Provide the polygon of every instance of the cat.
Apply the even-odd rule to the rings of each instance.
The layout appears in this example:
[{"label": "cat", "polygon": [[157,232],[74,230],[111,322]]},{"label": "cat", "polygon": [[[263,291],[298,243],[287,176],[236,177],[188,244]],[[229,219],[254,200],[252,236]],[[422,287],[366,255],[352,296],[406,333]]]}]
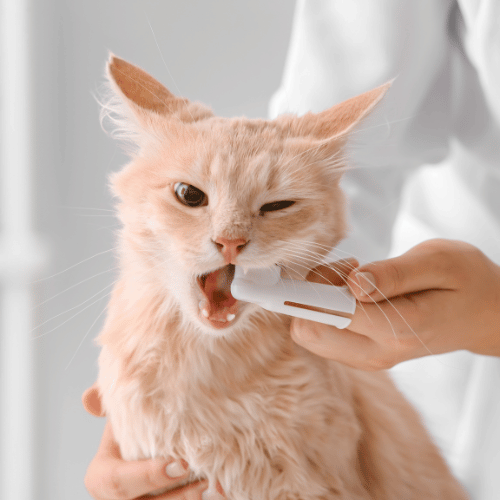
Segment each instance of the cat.
[{"label": "cat", "polygon": [[112,190],[119,200],[117,208],[123,227],[119,235],[120,277],[114,289],[103,329],[97,339],[100,346],[98,385],[105,413],[110,420],[124,460],[163,456],[186,460],[194,474],[191,479],[207,478],[212,492],[219,482],[228,499],[235,500],[399,500],[466,499],[466,494],[451,474],[416,414],[384,372],[363,372],[314,355],[296,345],[289,335],[290,318],[235,300],[229,291],[235,263],[249,268],[279,265],[295,277],[306,274],[347,234],[346,201],[339,184],[346,162],[343,152],[350,133],[372,111],[391,85],[386,84],[317,114],[283,115],[273,120],[216,117],[207,106],[175,96],[145,71],[111,54],[106,70],[112,98],[103,105],[103,114],[113,122],[116,134],[133,146],[130,163],[111,177]]}]

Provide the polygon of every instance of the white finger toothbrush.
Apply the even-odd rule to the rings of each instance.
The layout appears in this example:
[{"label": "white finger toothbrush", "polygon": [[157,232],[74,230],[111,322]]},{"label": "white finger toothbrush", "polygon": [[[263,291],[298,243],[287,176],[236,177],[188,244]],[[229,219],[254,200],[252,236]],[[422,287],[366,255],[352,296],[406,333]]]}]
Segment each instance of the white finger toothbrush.
[{"label": "white finger toothbrush", "polygon": [[257,304],[267,310],[331,325],[341,329],[349,326],[356,307],[356,300],[347,287],[341,287],[295,280],[281,277],[281,269],[277,266],[264,269],[251,269],[245,272],[240,266],[236,266],[233,280],[231,286],[231,294],[235,299]]}]

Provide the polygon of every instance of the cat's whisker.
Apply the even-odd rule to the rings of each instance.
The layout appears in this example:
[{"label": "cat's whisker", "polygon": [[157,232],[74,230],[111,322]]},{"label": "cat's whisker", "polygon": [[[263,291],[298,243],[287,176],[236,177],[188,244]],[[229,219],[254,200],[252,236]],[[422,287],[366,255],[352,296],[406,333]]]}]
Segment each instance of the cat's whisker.
[{"label": "cat's whisker", "polygon": [[[303,155],[307,153],[315,150],[319,150],[320,148],[324,146],[324,144],[316,144],[316,145],[312,147],[305,150],[291,158],[288,162],[284,164],[281,168],[283,168],[290,164],[290,163],[298,158]],[[330,160],[332,160],[342,153],[338,151],[333,155],[331,156]]]},{"label": "cat's whisker", "polygon": [[317,256],[319,258],[324,259],[328,252],[328,248],[332,248],[330,247],[320,248],[321,252],[312,248],[305,248],[308,246],[313,246],[309,242],[295,241],[286,241],[286,245],[289,247],[290,246],[298,250],[304,251],[309,253],[309,254]]},{"label": "cat's whisker", "polygon": [[[375,301],[373,302],[379,309],[386,319],[396,339],[397,337],[395,330],[390,320],[379,304]],[[406,324],[411,330],[414,335],[419,338],[417,334],[413,330],[410,326],[395,307],[390,301],[389,299],[386,299],[389,304],[393,307]],[[337,274],[343,279],[346,277],[338,270],[332,267],[327,266]],[[365,313],[367,313],[362,303],[358,301],[358,307],[360,306]],[[324,276],[319,273],[316,273],[326,280],[332,285],[334,284]],[[297,265],[302,265],[299,263],[294,263]],[[361,290],[364,289],[360,286]],[[347,295],[347,293],[344,294]],[[307,266],[302,266],[305,267]]]},{"label": "cat's whisker", "polygon": [[93,218],[102,217],[115,217],[115,214],[76,214],[80,217],[95,217]]},{"label": "cat's whisker", "polygon": [[[322,260],[313,257],[313,256],[302,253],[304,252],[299,252],[288,249],[285,254],[288,257],[293,257],[299,259],[299,261],[303,263],[303,267],[307,268],[316,273],[315,269],[311,269],[311,263],[317,267],[322,265],[326,267]],[[340,276],[346,279],[347,275],[338,270],[331,268],[334,271]],[[307,260],[307,267],[304,263],[304,260]]]},{"label": "cat's whisker", "polygon": [[375,210],[371,213],[365,217],[359,219],[362,220],[367,220],[386,209],[392,205],[401,201],[401,196],[398,196],[390,202]]},{"label": "cat's whisker", "polygon": [[93,256],[86,258],[77,263],[72,265],[69,267],[50,276],[36,280],[29,283],[33,284],[48,280],[60,275],[86,262],[96,257],[113,251],[117,249],[114,246],[113,248],[103,251],[93,255]]},{"label": "cat's whisker", "polygon": [[[323,256],[314,252],[309,251],[305,249],[295,248],[289,248],[285,250],[285,251],[303,260],[307,260],[308,263],[312,263],[318,266],[330,267],[324,260]],[[333,269],[338,273],[341,272],[335,269]],[[346,276],[347,278],[347,274],[343,273],[341,274]]]},{"label": "cat's whisker", "polygon": [[[292,283],[295,283],[295,281],[288,270],[286,264],[282,264],[281,269],[285,271],[292,280]],[[307,282],[306,277],[307,276],[302,274],[295,268],[294,267],[294,272],[300,276],[304,281],[305,282]],[[306,267],[304,266],[300,266],[300,264],[292,262],[289,258],[288,262],[292,264],[298,265],[301,267]],[[316,292],[319,297],[319,292],[313,287],[312,287]],[[280,281],[283,285],[284,284],[282,279],[280,275]]]},{"label": "cat's whisker", "polygon": [[[429,353],[429,354],[433,354],[415,331],[411,326],[392,302],[378,287],[374,287],[382,296],[385,301],[393,308],[396,313],[401,319],[409,329],[412,334],[417,338],[422,345]],[[397,335],[393,327],[391,322],[385,313],[374,299],[372,299],[374,304],[377,306],[384,315],[392,329],[395,338],[397,338]],[[318,244],[316,245],[321,246],[328,248],[323,245]],[[312,244],[316,244],[317,243],[312,242],[308,242]],[[332,270],[336,271],[335,269],[331,268]]]},{"label": "cat's whisker", "polygon": [[[180,90],[175,81],[165,60],[152,26],[149,19],[146,14],[146,18],[154,39],[156,45],[163,63],[179,95],[181,95]],[[191,117],[194,124],[198,127],[197,122],[189,109],[189,105],[186,105],[186,109]],[[208,150],[205,143],[202,138],[202,143],[206,153],[208,156]]]},{"label": "cat's whisker", "polygon": [[[87,309],[101,300],[110,296],[112,291],[100,297],[61,323],[47,332],[45,332],[42,334],[32,337],[32,340],[35,340],[45,336],[51,333],[70,321]],[[104,291],[114,285],[117,282],[113,282],[113,283],[107,286],[96,294],[95,294],[90,298],[80,304],[61,313],[57,315],[42,323],[33,329],[32,332],[42,326],[46,323],[66,313],[79,307]]]},{"label": "cat's whisker", "polygon": [[[302,267],[307,270],[307,274],[311,271],[310,267],[307,266],[299,262],[293,261],[290,259],[287,261],[296,266]],[[334,286],[333,283],[320,273],[314,270],[312,270],[313,272],[327,281],[330,285]],[[306,276],[302,275],[295,269],[294,270],[300,275],[301,275],[304,280],[305,281],[309,283],[306,279]],[[348,296],[347,292],[343,290],[340,291],[346,296]],[[343,277],[337,272],[341,278]],[[338,270],[332,269],[336,272]],[[316,290],[314,287],[312,288]]]},{"label": "cat's whisker", "polygon": [[[326,281],[332,286],[336,286],[325,276],[321,273],[313,269],[308,272],[312,272]],[[343,275],[345,274],[336,269],[332,268],[330,268],[331,270],[335,272],[344,280],[348,277]],[[365,307],[364,307],[363,303],[359,302],[357,307],[360,307],[362,311],[366,313]],[[341,290],[342,294],[347,297],[348,295],[347,291],[345,291]],[[299,263],[295,263],[295,265],[300,265]],[[305,265],[306,269],[308,269]]]},{"label": "cat's whisker", "polygon": [[62,208],[66,208],[72,210],[83,210],[96,211],[100,211],[113,212],[111,213],[116,214],[119,213],[115,210],[111,209],[100,208],[88,207],[78,207],[66,206],[62,206]]},{"label": "cat's whisker", "polygon": [[[85,304],[104,291],[115,285],[119,280],[115,280],[115,281],[101,289],[101,290],[85,300],[76,306],[74,306],[44,321],[33,328],[30,333],[36,331],[37,329],[59,317],[80,307]],[[38,336],[33,337],[33,339],[37,339],[51,332],[46,332]],[[78,312],[75,316],[84,310],[88,308],[88,306],[81,311]],[[64,323],[60,324],[57,328],[58,328],[67,322],[66,320]]]},{"label": "cat's whisker", "polygon": [[[76,350],[68,363],[65,368],[65,372],[66,371],[76,356],[79,350],[92,329],[99,319],[107,309],[107,304],[96,318],[83,337]],[[98,300],[103,300],[101,299],[108,297],[106,296],[104,297],[100,297],[102,298]]]},{"label": "cat's whisker", "polygon": [[[322,265],[327,266],[329,265],[325,258],[324,253],[320,253],[315,251],[304,248],[300,245],[294,243],[289,243],[288,250],[293,250],[296,252],[301,252],[303,256],[309,260],[311,260],[318,265]],[[344,261],[345,266],[354,269],[354,266],[346,261]],[[292,245],[292,249],[289,248]]]},{"label": "cat's whisker", "polygon": [[[287,257],[287,261],[295,265],[302,267],[308,271],[308,273],[312,272],[313,273],[327,281],[330,285],[335,286],[329,279],[316,269],[310,269],[310,267],[305,265],[299,261],[292,261],[291,258],[301,257],[295,254],[291,253]],[[339,270],[332,268],[330,269],[337,274],[344,282],[347,276]]]},{"label": "cat's whisker", "polygon": [[[292,240],[289,242],[301,243],[305,243],[316,246],[325,250],[329,253],[333,254],[335,256],[339,257],[340,260],[344,260],[348,257],[353,257],[360,261],[363,260],[358,256],[350,252],[345,251],[340,249],[336,247],[332,247],[328,245],[321,244],[313,241],[301,240]],[[335,255],[335,254],[342,253],[347,256]]]},{"label": "cat's whisker", "polygon": [[[98,292],[79,304],[48,319],[35,327],[31,331],[31,333],[47,323],[63,315],[80,307],[85,304],[104,291],[118,283],[119,279],[117,279],[103,288]],[[111,292],[108,292],[107,294],[94,301],[60,324],[52,329],[37,336],[33,337],[33,340],[40,338],[47,335],[52,332],[59,328],[102,299],[111,295]],[[149,268],[145,270],[139,275],[139,279],[145,276],[149,273],[153,271],[159,266],[164,264],[161,258],[160,261],[155,263],[152,268]],[[147,256],[142,256],[145,257],[149,260],[152,260]]]},{"label": "cat's whisker", "polygon": [[102,275],[119,268],[119,266],[114,267],[106,270],[93,275],[84,279],[77,283],[70,286],[64,290],[63,290],[59,292],[47,299],[35,305],[36,306],[32,309],[35,309],[55,298],[64,293],[74,288],[79,285],[88,281],[98,276]]},{"label": "cat's whisker", "polygon": [[[345,156],[341,156],[333,162],[328,162],[329,167],[331,168],[335,168],[335,171],[338,173],[342,172],[342,170],[339,166],[339,165],[343,165],[345,162],[347,157]],[[301,166],[301,168],[305,169],[312,165],[316,164],[318,162],[314,161],[313,162],[306,164],[308,165]]]},{"label": "cat's whisker", "polygon": [[[289,263],[302,267],[308,271],[308,273],[306,274],[312,273],[311,272],[324,279],[331,285],[334,286],[332,282],[328,279],[321,273],[314,268],[312,269],[308,266],[304,264],[299,261],[294,261],[290,259],[293,258],[299,258],[299,260],[302,256],[298,254],[296,254],[292,252],[287,252],[286,254],[287,262],[291,262]],[[344,278],[340,272],[336,270],[333,271],[337,271],[337,273],[340,277]],[[307,275],[305,276],[302,276],[305,280]]]},{"label": "cat's whisker", "polygon": [[[419,338],[418,334],[414,331],[401,314],[388,298],[384,296],[385,301],[391,305],[391,306],[401,318],[405,323],[413,334],[418,338]],[[387,320],[390,326],[394,336],[397,338],[397,336],[393,326],[387,315],[376,301],[373,301],[374,303],[379,309]],[[346,279],[348,276],[331,266],[325,265],[330,269],[341,277],[341,278]],[[359,286],[362,291],[364,291],[363,286]],[[357,302],[361,305],[363,303]],[[364,311],[364,307],[363,308]]]},{"label": "cat's whisker", "polygon": [[413,119],[417,115],[412,115],[410,116],[401,118],[396,120],[388,121],[388,120],[383,122],[383,123],[376,124],[368,127],[361,128],[357,128],[350,133],[350,137],[351,136],[370,130],[377,129],[375,128],[387,127],[390,129],[391,125],[406,121]]}]

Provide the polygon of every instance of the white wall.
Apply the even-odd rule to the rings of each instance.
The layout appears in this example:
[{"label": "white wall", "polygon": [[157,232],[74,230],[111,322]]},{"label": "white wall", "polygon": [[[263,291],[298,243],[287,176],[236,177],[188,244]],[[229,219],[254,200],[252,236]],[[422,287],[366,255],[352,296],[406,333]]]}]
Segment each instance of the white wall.
[{"label": "white wall", "polygon": [[[106,185],[106,176],[126,161],[118,146],[101,131],[98,119],[98,107],[92,95],[99,87],[108,50],[146,69],[173,91],[209,104],[221,115],[266,116],[268,99],[279,84],[289,37],[294,2],[287,0],[217,1],[89,0],[82,2],[57,0],[31,1],[32,98],[35,104],[34,139],[34,213],[36,230],[49,242],[50,260],[42,281],[33,284],[35,324],[40,326],[32,332],[33,339],[35,384],[35,462],[34,481],[37,500],[89,499],[83,484],[84,471],[96,451],[104,421],[86,415],[80,403],[81,393],[95,380],[98,349],[91,343],[103,322],[107,288],[114,278],[112,252],[99,254],[113,247],[115,220],[110,214],[111,202]],[[81,261],[85,261],[63,273],[59,272]],[[159,48],[151,31],[148,20],[154,30]],[[1,337],[12,332],[1,331]]]}]

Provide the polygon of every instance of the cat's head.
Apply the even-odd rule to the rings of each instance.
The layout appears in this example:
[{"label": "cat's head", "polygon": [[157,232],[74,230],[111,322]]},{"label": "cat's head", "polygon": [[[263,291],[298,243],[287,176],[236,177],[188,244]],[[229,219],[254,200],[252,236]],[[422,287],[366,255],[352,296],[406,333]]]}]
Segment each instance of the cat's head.
[{"label": "cat's head", "polygon": [[157,281],[179,305],[183,318],[209,334],[226,334],[243,325],[256,310],[256,306],[237,302],[229,293],[235,265],[263,268],[278,264],[294,277],[305,276],[346,234],[345,201],[339,183],[346,161],[343,150],[349,133],[373,109],[388,89],[389,83],[317,114],[309,113],[301,117],[284,115],[274,120],[217,117],[205,106],[177,97],[144,71],[112,55],[106,68],[113,97],[102,109],[115,123],[117,131],[135,145],[131,161],[121,172],[112,176],[113,189],[120,199],[119,212],[124,223],[123,242],[131,247]]}]

